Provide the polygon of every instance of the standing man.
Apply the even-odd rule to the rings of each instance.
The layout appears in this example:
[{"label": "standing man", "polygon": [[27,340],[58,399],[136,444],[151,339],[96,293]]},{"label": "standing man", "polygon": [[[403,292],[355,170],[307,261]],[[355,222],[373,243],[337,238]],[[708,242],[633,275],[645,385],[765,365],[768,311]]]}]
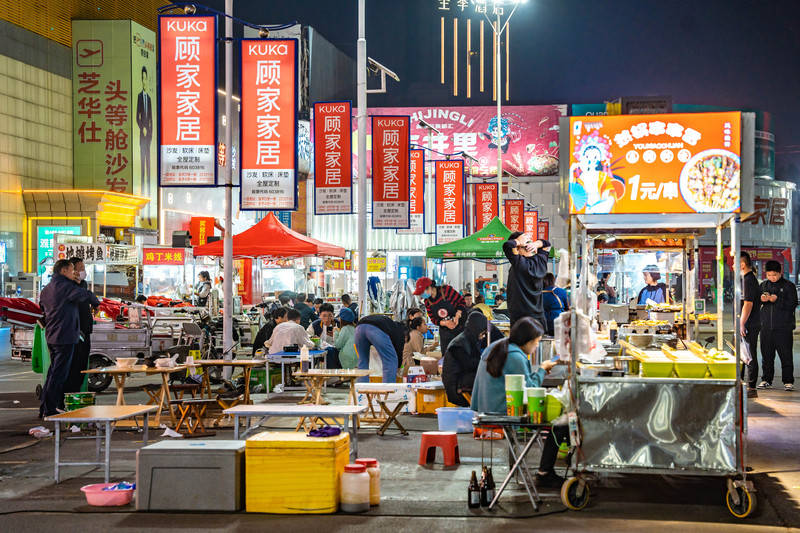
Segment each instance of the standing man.
[{"label": "standing man", "polygon": [[508,241],[503,244],[503,250],[511,266],[509,271],[507,292],[511,326],[524,317],[532,317],[539,321],[542,326],[546,324],[543,306],[542,293],[544,286],[543,278],[547,272],[550,244],[547,240],[533,240],[529,235],[519,232],[511,233]]},{"label": "standing man", "polygon": [[761,305],[761,293],[758,281],[753,270],[751,258],[747,252],[741,252],[740,265],[743,274],[742,283],[742,290],[743,298],[741,303],[740,332],[743,340],[747,345],[751,358],[747,366],[748,370],[747,380],[748,386],[748,397],[757,397],[756,389],[758,373],[758,362],[757,357],[759,332],[761,327],[760,311]]},{"label": "standing man", "polygon": [[[85,375],[81,373],[88,368],[88,364],[91,346],[90,338],[93,330],[93,316],[91,303],[87,300],[78,303],[80,338],[75,347],[70,368],[69,376],[63,392],[80,392],[83,386]],[[88,291],[88,285],[86,281],[86,271],[83,259],[74,256],[70,261],[73,266],[73,278],[79,287]]]},{"label": "standing man", "polygon": [[142,89],[137,98],[136,119],[140,134],[139,138],[141,163],[141,195],[149,198],[151,197],[150,184],[151,169],[150,162],[150,147],[153,135],[152,126],[153,122],[152,111],[152,100],[148,92],[148,73],[146,67],[143,66],[141,71],[142,85]]},{"label": "standing man", "polygon": [[775,351],[781,359],[782,380],[786,391],[793,391],[794,375],[792,345],[795,326],[795,310],[798,304],[796,286],[782,276],[782,268],[779,262],[770,260],[766,264],[766,279],[761,285],[761,327],[762,379],[759,388],[765,389],[771,387],[774,374]]},{"label": "standing man", "polygon": [[307,275],[307,278],[305,286],[305,292],[311,296],[312,301],[316,297],[318,290],[318,285],[317,281],[313,278],[313,273],[309,272]]},{"label": "standing man", "polygon": [[73,265],[69,260],[63,259],[55,263],[51,280],[41,292],[39,302],[44,314],[45,331],[51,362],[41,396],[40,418],[57,414],[59,408],[63,408],[65,386],[69,377],[75,345],[78,343],[80,331],[79,304],[85,302],[96,307],[100,302],[93,293],[77,285],[74,280]]},{"label": "standing man", "polygon": [[423,276],[417,280],[414,295],[419,296],[423,294],[424,302],[429,320],[439,327],[440,342],[442,354],[446,353],[447,347],[452,339],[460,333],[466,320],[467,310],[463,297],[452,287],[448,285],[436,286],[433,280]]}]

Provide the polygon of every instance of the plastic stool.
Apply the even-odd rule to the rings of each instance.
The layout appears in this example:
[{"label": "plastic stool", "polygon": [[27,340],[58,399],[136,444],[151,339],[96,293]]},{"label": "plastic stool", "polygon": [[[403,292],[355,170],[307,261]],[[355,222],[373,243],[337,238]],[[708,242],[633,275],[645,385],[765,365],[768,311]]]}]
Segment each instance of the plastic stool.
[{"label": "plastic stool", "polygon": [[422,433],[421,444],[418,465],[424,465],[435,463],[436,447],[442,448],[445,466],[454,466],[460,464],[460,460],[457,436],[456,432],[446,432],[433,431]]}]

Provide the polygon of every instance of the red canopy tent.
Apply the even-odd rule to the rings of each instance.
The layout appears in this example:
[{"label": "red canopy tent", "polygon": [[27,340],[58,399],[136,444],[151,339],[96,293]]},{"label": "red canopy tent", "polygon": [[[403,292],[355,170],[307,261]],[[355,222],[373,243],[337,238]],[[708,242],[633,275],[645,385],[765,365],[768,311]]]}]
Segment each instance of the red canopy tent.
[{"label": "red canopy tent", "polygon": [[[297,233],[281,223],[273,213],[269,214],[255,225],[241,233],[233,236],[233,255],[238,258],[247,257],[255,258],[262,257],[270,257],[291,258],[318,255],[336,257],[345,257],[345,252],[344,248],[328,244]],[[220,240],[194,248],[194,256],[223,256],[223,241]]]}]

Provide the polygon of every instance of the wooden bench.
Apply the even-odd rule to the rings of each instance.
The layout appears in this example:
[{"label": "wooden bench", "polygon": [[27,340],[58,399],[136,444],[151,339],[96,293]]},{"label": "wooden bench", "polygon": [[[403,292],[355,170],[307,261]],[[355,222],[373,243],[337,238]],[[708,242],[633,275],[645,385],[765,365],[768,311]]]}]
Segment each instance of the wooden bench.
[{"label": "wooden bench", "polygon": [[[108,484],[110,476],[110,464],[111,436],[113,429],[113,424],[122,420],[134,419],[139,416],[144,416],[143,431],[143,443],[147,446],[148,438],[149,415],[157,411],[160,407],[153,405],[98,405],[89,406],[44,418],[48,422],[55,422],[54,458],[55,478],[56,483],[60,483],[60,466],[104,466],[104,480]],[[66,437],[71,439],[92,438],[96,441],[95,462],[62,462],[60,458],[61,444],[61,423],[74,423],[78,424],[87,423],[94,423],[97,429],[95,437]],[[99,461],[101,435],[100,430],[101,424],[104,429],[103,434],[105,441],[105,452],[104,461]]]},{"label": "wooden bench", "polygon": [[[185,437],[203,437],[212,436],[216,434],[215,432],[206,430],[203,420],[207,409],[211,406],[217,405],[217,400],[211,399],[193,398],[171,400],[171,403],[176,406],[179,412],[179,420],[175,430],[180,433]],[[185,432],[180,430],[185,425]]]},{"label": "wooden bench", "polygon": [[[303,418],[311,418],[329,421],[351,433],[351,459],[355,460],[358,456],[358,436],[357,432],[359,415],[367,410],[367,406],[351,405],[305,405],[283,404],[261,404],[257,405],[238,405],[223,412],[234,417],[234,439],[239,439],[239,418],[245,418],[245,432],[241,435],[244,436],[269,418],[274,417]],[[251,426],[251,418],[259,418],[258,422]],[[341,418],[342,423],[338,423]]]},{"label": "wooden bench", "polygon": [[[389,395],[397,391],[394,389],[385,389],[372,388],[359,391],[365,395],[369,415],[360,418],[360,422],[367,423],[375,423],[380,425],[376,432],[381,437],[393,422],[404,436],[409,434],[396,418],[397,416],[408,403],[407,400],[398,401],[393,411],[385,405]],[[377,405],[373,405],[374,400]]]}]

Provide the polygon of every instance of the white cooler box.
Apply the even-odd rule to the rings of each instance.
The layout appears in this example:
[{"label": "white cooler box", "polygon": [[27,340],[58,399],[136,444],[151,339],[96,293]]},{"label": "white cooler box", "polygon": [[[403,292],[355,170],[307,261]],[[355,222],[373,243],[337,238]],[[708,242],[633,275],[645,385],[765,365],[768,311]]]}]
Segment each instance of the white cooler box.
[{"label": "white cooler box", "polygon": [[406,414],[416,412],[416,392],[414,388],[414,384],[408,383],[355,383],[358,404],[366,406],[368,401],[362,391],[367,390],[379,390],[392,389],[396,391],[388,395],[386,403],[387,408],[393,410],[399,401],[407,400],[408,404],[400,412]]}]

